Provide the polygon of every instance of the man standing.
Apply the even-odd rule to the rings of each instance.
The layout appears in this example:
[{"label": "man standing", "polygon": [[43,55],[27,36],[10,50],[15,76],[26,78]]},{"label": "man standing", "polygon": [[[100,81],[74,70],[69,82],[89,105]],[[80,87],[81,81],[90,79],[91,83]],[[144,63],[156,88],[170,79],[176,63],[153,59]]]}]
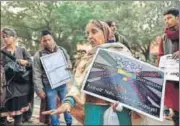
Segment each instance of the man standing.
[{"label": "man standing", "polygon": [[[159,45],[159,51],[157,59],[157,65],[159,64],[159,60],[161,56],[168,54],[173,54],[173,58],[175,59],[179,58],[179,10],[174,8],[167,10],[164,14],[164,20],[166,25],[165,29],[165,33],[162,38]],[[165,106],[168,108],[164,111],[167,116],[166,118],[172,118],[175,124],[175,125],[179,125],[179,82],[173,81],[168,81],[166,82],[165,97]]]},{"label": "man standing", "polygon": [[[64,99],[67,92],[67,89],[66,84],[64,84],[54,89],[51,88],[50,85],[49,81],[41,63],[40,58],[42,56],[48,55],[55,52],[62,51],[64,54],[68,63],[69,67],[71,67],[71,63],[69,59],[69,57],[65,49],[56,45],[56,43],[52,35],[49,31],[46,30],[42,31],[41,42],[42,50],[37,52],[36,53],[34,57],[33,68],[33,79],[35,87],[36,94],[43,100],[46,96],[48,105],[48,110],[56,109],[57,105],[57,94],[62,102],[63,98]],[[72,122],[72,116],[70,115],[71,114],[66,112],[65,111],[64,116],[67,126],[70,126]],[[57,115],[51,115],[51,125],[60,125],[59,118],[59,116]]]}]

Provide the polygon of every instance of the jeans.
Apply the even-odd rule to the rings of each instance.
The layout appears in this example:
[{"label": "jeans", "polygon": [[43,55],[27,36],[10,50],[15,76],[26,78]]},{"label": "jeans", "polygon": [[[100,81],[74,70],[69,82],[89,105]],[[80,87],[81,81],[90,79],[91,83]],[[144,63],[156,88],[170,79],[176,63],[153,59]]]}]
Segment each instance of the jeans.
[{"label": "jeans", "polygon": [[[66,84],[63,84],[63,85],[54,89],[49,88],[45,88],[46,94],[47,95],[48,107],[49,110],[52,110],[57,108],[57,94],[59,97],[62,104],[62,101],[65,97],[67,93],[67,88]],[[51,125],[60,125],[59,116],[57,115],[52,115],[51,118]],[[66,112],[64,112],[64,117],[67,125],[70,125],[72,122],[72,117],[70,113]]]}]

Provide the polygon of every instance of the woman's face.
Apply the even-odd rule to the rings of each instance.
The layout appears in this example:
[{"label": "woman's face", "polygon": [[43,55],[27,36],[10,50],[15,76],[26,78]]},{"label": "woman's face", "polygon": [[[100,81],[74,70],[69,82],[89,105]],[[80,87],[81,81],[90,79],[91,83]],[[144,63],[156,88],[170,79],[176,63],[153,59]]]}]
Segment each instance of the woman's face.
[{"label": "woman's face", "polygon": [[6,34],[2,33],[2,39],[5,45],[8,46],[14,44],[16,38],[12,36],[10,36]]},{"label": "woman's face", "polygon": [[116,27],[116,23],[114,22],[113,21],[110,27],[113,33],[115,33]]},{"label": "woman's face", "polygon": [[90,42],[90,44],[94,47],[99,45],[105,43],[105,40],[104,35],[102,30],[94,24],[93,23],[89,23],[88,25],[87,23],[86,29],[86,33],[88,42]]}]

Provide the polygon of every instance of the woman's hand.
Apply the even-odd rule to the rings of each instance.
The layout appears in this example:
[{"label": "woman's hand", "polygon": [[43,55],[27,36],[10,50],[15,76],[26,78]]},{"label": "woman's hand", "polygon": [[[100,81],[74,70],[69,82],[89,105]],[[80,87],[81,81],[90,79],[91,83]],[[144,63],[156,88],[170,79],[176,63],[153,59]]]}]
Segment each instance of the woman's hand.
[{"label": "woman's hand", "polygon": [[70,112],[71,108],[71,105],[68,103],[64,103],[56,109],[55,110],[51,110],[42,112],[43,115],[49,115],[60,114],[66,112]]},{"label": "woman's hand", "polygon": [[118,111],[122,111],[123,109],[123,108],[118,100],[117,102],[115,102],[111,105],[114,112]]},{"label": "woman's hand", "polygon": [[25,66],[29,63],[28,62],[27,60],[19,59],[18,61],[21,65]]}]

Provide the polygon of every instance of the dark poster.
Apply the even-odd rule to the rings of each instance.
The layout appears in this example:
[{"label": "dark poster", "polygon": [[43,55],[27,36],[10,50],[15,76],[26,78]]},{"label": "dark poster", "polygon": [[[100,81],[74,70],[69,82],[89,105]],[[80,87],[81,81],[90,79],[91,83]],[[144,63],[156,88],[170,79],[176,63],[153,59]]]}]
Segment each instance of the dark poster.
[{"label": "dark poster", "polygon": [[157,68],[151,65],[138,60],[131,57],[127,57],[122,54],[113,51],[109,51],[106,49],[99,49],[97,52],[90,69],[85,79],[83,84],[82,91],[90,95],[112,102],[115,101],[120,101],[121,104],[126,107],[133,110],[158,120],[163,120],[163,115],[164,91],[165,87],[164,80],[164,72]]}]

